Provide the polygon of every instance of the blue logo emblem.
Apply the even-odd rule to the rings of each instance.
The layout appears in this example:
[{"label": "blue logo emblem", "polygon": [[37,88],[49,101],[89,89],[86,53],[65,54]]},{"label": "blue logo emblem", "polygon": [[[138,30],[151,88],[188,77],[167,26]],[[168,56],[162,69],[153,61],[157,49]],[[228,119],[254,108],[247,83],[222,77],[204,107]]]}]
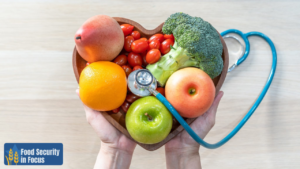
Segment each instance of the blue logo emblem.
[{"label": "blue logo emblem", "polygon": [[20,152],[16,145],[13,146],[13,147],[8,150],[5,151],[5,156],[7,164],[5,165],[17,165],[19,162],[19,156]]},{"label": "blue logo emblem", "polygon": [[61,143],[5,143],[4,146],[4,164],[7,165],[62,165],[63,163],[63,144]]}]

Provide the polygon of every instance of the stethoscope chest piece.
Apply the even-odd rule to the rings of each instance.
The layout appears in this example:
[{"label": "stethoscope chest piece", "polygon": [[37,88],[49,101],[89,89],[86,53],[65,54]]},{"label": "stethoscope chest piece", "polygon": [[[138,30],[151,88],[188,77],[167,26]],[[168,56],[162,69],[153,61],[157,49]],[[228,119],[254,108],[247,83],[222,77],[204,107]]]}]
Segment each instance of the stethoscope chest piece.
[{"label": "stethoscope chest piece", "polygon": [[139,69],[141,70],[136,70],[131,73],[128,78],[128,82],[127,80],[129,90],[134,94],[142,97],[151,95],[151,93],[149,90],[149,89],[153,89],[155,90],[157,86],[157,84],[156,80],[153,76],[148,70],[144,69]]}]

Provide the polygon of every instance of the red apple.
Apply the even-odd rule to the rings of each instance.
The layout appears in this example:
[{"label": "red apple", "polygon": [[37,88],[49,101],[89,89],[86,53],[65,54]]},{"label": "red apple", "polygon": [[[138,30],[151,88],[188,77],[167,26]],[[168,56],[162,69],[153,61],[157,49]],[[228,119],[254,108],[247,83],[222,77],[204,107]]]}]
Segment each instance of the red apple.
[{"label": "red apple", "polygon": [[79,54],[87,61],[91,63],[98,61],[112,61],[120,52],[123,48],[124,44],[124,37],[123,32],[120,26],[117,21],[110,17],[105,15],[97,15],[87,20],[79,29],[76,33],[74,39],[75,37],[76,48]]},{"label": "red apple", "polygon": [[187,68],[181,69],[172,74],[168,80],[166,84],[165,90],[165,94],[167,99],[174,107],[182,117],[190,118],[194,118],[200,116],[206,112],[210,107],[214,101],[215,93],[215,87],[213,82],[211,78],[205,72],[200,69],[196,68],[189,67]]}]

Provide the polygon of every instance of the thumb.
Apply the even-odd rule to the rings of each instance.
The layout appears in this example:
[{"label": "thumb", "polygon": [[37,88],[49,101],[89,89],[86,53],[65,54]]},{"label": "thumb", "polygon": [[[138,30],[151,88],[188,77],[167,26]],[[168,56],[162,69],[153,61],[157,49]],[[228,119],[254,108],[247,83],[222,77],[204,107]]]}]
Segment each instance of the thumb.
[{"label": "thumb", "polygon": [[[94,120],[98,118],[98,116],[101,116],[103,115],[97,111],[94,110],[88,107],[83,103],[83,106],[86,113],[86,118],[89,124],[90,123],[94,128]],[[76,89],[76,94],[80,97],[79,93],[79,89]],[[103,117],[99,117],[101,118]],[[102,119],[101,121],[103,121]]]},{"label": "thumb", "polygon": [[79,89],[80,88],[76,89],[76,93],[79,97]]},{"label": "thumb", "polygon": [[209,115],[207,116],[211,116],[214,120],[217,112],[218,106],[222,97],[223,97],[224,93],[223,91],[219,91],[218,94],[213,102],[212,106],[209,108],[208,113]]},{"label": "thumb", "polygon": [[[105,142],[109,142],[108,139],[109,138],[114,138],[111,140],[113,140],[118,136],[118,132],[115,132],[116,130],[105,118],[102,114],[101,112],[94,110],[83,104],[84,109],[86,114],[86,119],[87,121],[93,128],[99,136],[101,140]],[[79,97],[79,89],[76,89],[76,92]],[[102,129],[105,128],[105,130]]]}]

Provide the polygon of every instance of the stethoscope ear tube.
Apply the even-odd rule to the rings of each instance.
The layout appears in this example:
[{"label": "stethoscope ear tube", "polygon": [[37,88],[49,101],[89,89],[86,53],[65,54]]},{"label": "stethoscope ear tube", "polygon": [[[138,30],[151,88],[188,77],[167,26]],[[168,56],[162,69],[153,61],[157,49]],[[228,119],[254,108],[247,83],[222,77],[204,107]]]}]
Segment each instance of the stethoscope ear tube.
[{"label": "stethoscope ear tube", "polygon": [[245,52],[245,48],[241,41],[236,36],[230,35],[226,35],[222,37],[224,38],[222,39],[231,38],[237,41],[240,45],[242,49],[242,51],[239,58],[237,59],[235,63],[234,63],[229,67],[227,72],[229,72],[233,71],[238,64],[238,62],[243,56]]},{"label": "stethoscope ear tube", "polygon": [[272,51],[272,59],[273,57],[272,65],[269,76],[267,80],[266,84],[263,89],[258,98],[252,106],[251,108],[245,116],[237,126],[224,138],[220,141],[214,144],[211,144],[206,142],[197,135],[175,109],[167,100],[164,96],[157,92],[154,94],[168,109],[187,132],[196,142],[205,147],[210,149],[214,149],[219,147],[223,145],[231,139],[244,125],[247,122],[259,105],[264,97],[270,86],[274,77],[277,63],[277,55],[275,47],[272,41],[265,35],[259,32],[251,32],[244,34],[240,31],[235,29],[230,29],[221,33],[222,37],[229,33],[235,33],[241,36],[242,38],[245,42],[245,51],[243,56],[237,60],[236,65],[237,66],[243,62],[247,57],[249,55],[250,47],[249,41],[248,38],[250,36],[258,36],[262,38],[268,42]]}]

